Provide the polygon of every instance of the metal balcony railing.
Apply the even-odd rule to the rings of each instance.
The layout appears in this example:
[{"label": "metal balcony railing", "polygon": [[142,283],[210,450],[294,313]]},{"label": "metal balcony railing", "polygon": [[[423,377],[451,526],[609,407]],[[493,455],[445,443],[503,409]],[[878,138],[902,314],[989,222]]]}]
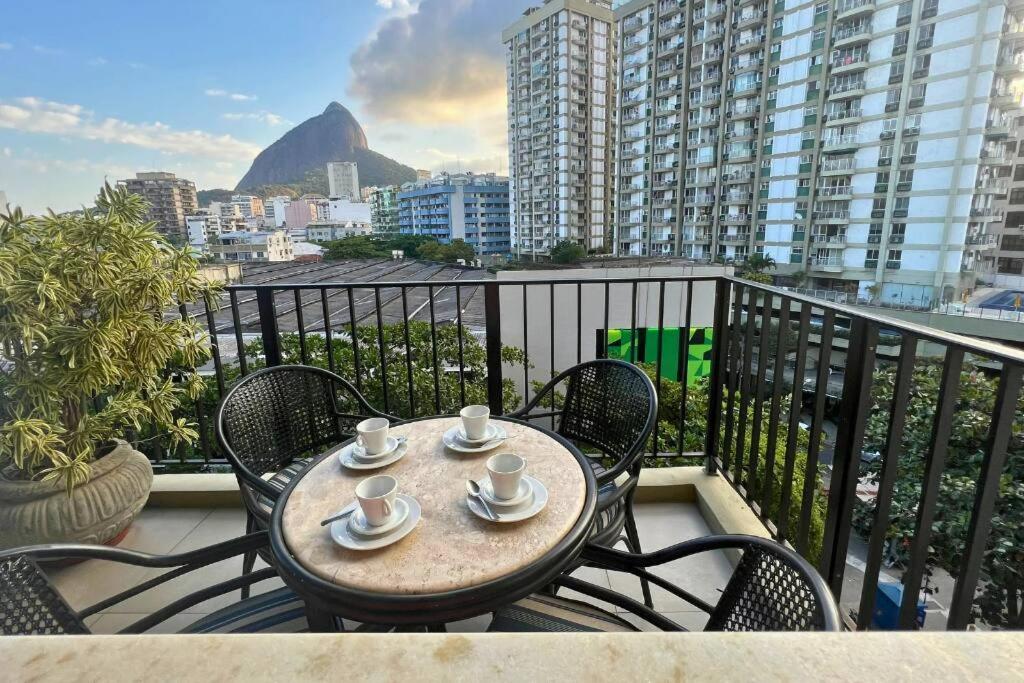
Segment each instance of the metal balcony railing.
[{"label": "metal balcony railing", "polygon": [[[963,629],[971,622],[974,599],[988,548],[1014,539],[990,538],[1022,386],[1024,351],[882,316],[798,293],[724,276],[544,279],[466,279],[463,272],[415,262],[383,263],[381,281],[255,284],[273,268],[259,265],[245,272],[255,283],[226,287],[217,310],[208,304],[191,305],[166,314],[194,317],[205,325],[212,340],[207,392],[181,412],[201,433],[197,446],[164,450],[156,440],[140,444],[161,472],[188,465],[225,464],[212,430],[212,416],[229,383],[261,367],[297,363],[322,366],[349,378],[375,407],[406,419],[457,412],[463,404],[485,402],[496,416],[515,410],[531,396],[532,386],[581,361],[610,355],[648,366],[664,404],[645,461],[701,462],[709,475],[720,476],[742,496],[775,537],[814,562],[858,629],[870,626],[882,571],[906,585],[896,616],[900,628],[915,628],[919,591],[935,557],[930,551],[941,498],[954,495],[942,473],[954,457],[975,463],[970,486],[955,488],[955,496],[965,500],[960,549],[951,560],[945,613],[929,612],[928,620],[944,619],[949,629]],[[905,452],[909,405],[928,400],[934,417],[919,453]],[[896,501],[906,497],[915,533],[894,540],[887,537]],[[965,406],[959,395],[967,373],[987,378]],[[913,463],[923,473],[909,492],[894,474]],[[988,436],[964,447],[969,435],[952,432],[981,422]],[[855,582],[846,575],[853,540],[862,549]],[[924,371],[939,389],[930,400],[916,393]],[[304,279],[331,265],[313,264],[290,275]],[[608,344],[613,330],[618,340],[645,339],[647,344]],[[842,265],[835,257],[811,260],[810,265]],[[901,551],[896,567],[887,563],[895,543]],[[677,359],[699,358],[681,371]],[[404,271],[425,279],[395,280]],[[976,359],[984,364],[984,373],[971,370]],[[869,443],[879,451],[864,460]],[[510,346],[526,353],[504,354]]]}]

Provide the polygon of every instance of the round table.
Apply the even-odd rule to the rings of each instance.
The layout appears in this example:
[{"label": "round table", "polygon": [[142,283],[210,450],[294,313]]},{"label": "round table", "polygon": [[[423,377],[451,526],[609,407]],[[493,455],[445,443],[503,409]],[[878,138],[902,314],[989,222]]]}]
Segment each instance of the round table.
[{"label": "round table", "polygon": [[[574,561],[585,543],[596,513],[597,483],[588,461],[572,443],[540,426],[509,418],[499,418],[510,439],[500,446],[481,454],[457,453],[444,448],[442,433],[460,422],[458,417],[434,417],[393,424],[391,434],[408,438],[408,453],[396,463],[373,471],[351,471],[341,466],[336,453],[350,441],[320,456],[290,482],[275,505],[270,524],[271,547],[282,579],[305,600],[312,613],[335,615],[367,623],[398,625],[437,624],[477,616],[519,599],[546,585]],[[353,500],[357,482],[376,473],[397,477],[400,492],[413,496],[422,506],[422,519],[410,534],[389,547],[369,551],[353,551],[336,545],[320,522]],[[527,460],[527,473],[542,482],[549,491],[548,505],[533,518],[518,523],[493,523],[477,518],[467,507],[465,481],[486,477],[485,460],[497,452],[516,452]]]}]

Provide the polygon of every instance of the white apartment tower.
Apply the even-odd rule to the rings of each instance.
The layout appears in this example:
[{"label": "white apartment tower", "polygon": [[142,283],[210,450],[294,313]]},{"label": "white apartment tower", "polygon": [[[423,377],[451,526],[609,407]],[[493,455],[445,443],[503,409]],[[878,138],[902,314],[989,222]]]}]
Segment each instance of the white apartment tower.
[{"label": "white apartment tower", "polygon": [[614,20],[609,0],[547,0],[541,7],[531,8],[516,22],[504,30],[502,38],[506,48],[512,250],[522,259],[547,255],[552,247],[564,240],[574,241],[592,252],[610,246],[610,229],[612,216],[615,70]]},{"label": "white apartment tower", "polygon": [[357,163],[353,162],[328,162],[327,167],[327,172],[329,188],[329,197],[333,199],[347,199],[353,202],[359,202],[361,198]]},{"label": "white apartment tower", "polygon": [[620,57],[619,147],[615,249],[620,254],[676,254],[701,259],[744,259],[755,252],[773,257],[781,274],[803,273],[808,288],[836,290],[885,304],[918,305],[955,297],[974,286],[975,267],[995,243],[988,224],[999,216],[993,202],[1001,184],[994,180],[1010,162],[1002,150],[1008,120],[1021,105],[1021,92],[1012,80],[1021,73],[1015,47],[1024,44],[1017,17],[1024,9],[1021,0],[679,0],[633,0],[616,9]]}]

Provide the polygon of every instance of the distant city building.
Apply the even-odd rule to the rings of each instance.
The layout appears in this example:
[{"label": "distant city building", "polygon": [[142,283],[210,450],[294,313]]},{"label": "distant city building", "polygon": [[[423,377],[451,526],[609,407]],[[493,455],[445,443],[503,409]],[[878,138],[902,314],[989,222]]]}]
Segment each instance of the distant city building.
[{"label": "distant city building", "polygon": [[240,195],[233,195],[231,199],[231,204],[238,206],[242,216],[246,218],[251,218],[257,216],[264,216],[265,213],[263,200],[260,197],[252,195]]},{"label": "distant city building", "polygon": [[277,196],[264,199],[264,206],[265,216],[269,219],[273,219],[275,227],[279,228],[285,225],[286,219],[286,209],[291,202],[291,198],[287,196]]},{"label": "distant city building", "polygon": [[189,180],[177,178],[174,173],[164,172],[138,172],[135,178],[119,181],[130,193],[142,196],[150,204],[147,216],[148,220],[156,222],[158,232],[163,235],[176,238],[182,241],[187,240],[187,229],[186,216],[197,214],[198,203],[195,183]]},{"label": "distant city building", "polygon": [[479,175],[468,173],[450,175],[443,173],[431,180],[404,184],[398,195],[398,216],[399,230],[402,234],[427,235],[445,244],[455,239],[462,239],[474,247],[478,255],[506,254],[510,250],[509,183],[508,178],[491,174]]},{"label": "distant city building", "polygon": [[342,239],[354,236],[369,236],[372,232],[372,224],[368,221],[348,220],[350,221],[312,222],[307,227],[307,238],[309,242],[324,242]]},{"label": "distant city building", "polygon": [[220,214],[207,209],[200,209],[198,213],[186,217],[188,243],[198,251],[207,252],[209,242],[222,234],[222,222]]},{"label": "distant city building", "polygon": [[285,226],[290,230],[305,229],[309,223],[317,220],[317,206],[315,201],[305,197],[290,201],[285,208]]},{"label": "distant city building", "polygon": [[324,248],[306,241],[296,241],[292,240],[292,245],[294,256],[294,261],[299,262],[319,262],[323,261],[323,256]]},{"label": "distant city building", "polygon": [[378,189],[372,186],[368,186],[360,188],[360,198],[362,202],[368,202],[373,193]]},{"label": "distant city building", "polygon": [[214,258],[224,261],[272,262],[294,261],[294,252],[288,234],[282,230],[264,232],[229,232],[223,233],[209,242],[209,252]]},{"label": "distant city building", "polygon": [[545,256],[560,241],[571,241],[592,251],[606,247],[612,211],[615,98],[615,68],[614,19],[609,0],[548,0],[543,6],[532,8],[501,34],[506,50],[510,195],[514,214],[512,232],[515,252],[521,257]]},{"label": "distant city building", "polygon": [[399,231],[398,212],[398,186],[389,186],[385,187],[375,188],[369,199],[371,219],[374,234],[393,235]]},{"label": "distant city building", "polygon": [[421,182],[430,180],[432,176],[432,172],[430,170],[422,169],[416,169],[416,182]]},{"label": "distant city building", "polygon": [[327,173],[329,189],[329,197],[334,198],[343,198],[358,202],[360,198],[358,168],[356,162],[328,162],[327,167]]},{"label": "distant city building", "polygon": [[350,201],[345,199],[330,199],[327,204],[327,208],[325,220],[333,222],[342,222],[353,221],[367,223],[371,223],[371,205],[367,203]]}]

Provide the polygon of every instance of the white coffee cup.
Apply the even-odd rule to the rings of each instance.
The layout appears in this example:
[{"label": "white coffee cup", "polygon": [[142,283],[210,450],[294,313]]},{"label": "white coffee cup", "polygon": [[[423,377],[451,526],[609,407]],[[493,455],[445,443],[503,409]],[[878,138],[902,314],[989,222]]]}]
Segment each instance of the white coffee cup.
[{"label": "white coffee cup", "polygon": [[375,455],[384,451],[387,447],[390,423],[386,418],[370,418],[360,422],[356,425],[357,439],[356,443],[369,455]]},{"label": "white coffee cup", "polygon": [[387,475],[376,475],[363,480],[356,486],[355,493],[367,523],[371,526],[380,526],[386,523],[392,514],[396,497],[398,492],[398,482],[394,477]]},{"label": "white coffee cup", "polygon": [[473,440],[479,440],[485,438],[487,434],[487,427],[489,419],[489,407],[485,405],[470,405],[463,408],[460,413],[466,438]]},{"label": "white coffee cup", "polygon": [[518,492],[521,480],[525,471],[526,461],[521,456],[511,453],[499,453],[488,459],[486,465],[494,497],[500,500],[507,500],[515,497]]}]

